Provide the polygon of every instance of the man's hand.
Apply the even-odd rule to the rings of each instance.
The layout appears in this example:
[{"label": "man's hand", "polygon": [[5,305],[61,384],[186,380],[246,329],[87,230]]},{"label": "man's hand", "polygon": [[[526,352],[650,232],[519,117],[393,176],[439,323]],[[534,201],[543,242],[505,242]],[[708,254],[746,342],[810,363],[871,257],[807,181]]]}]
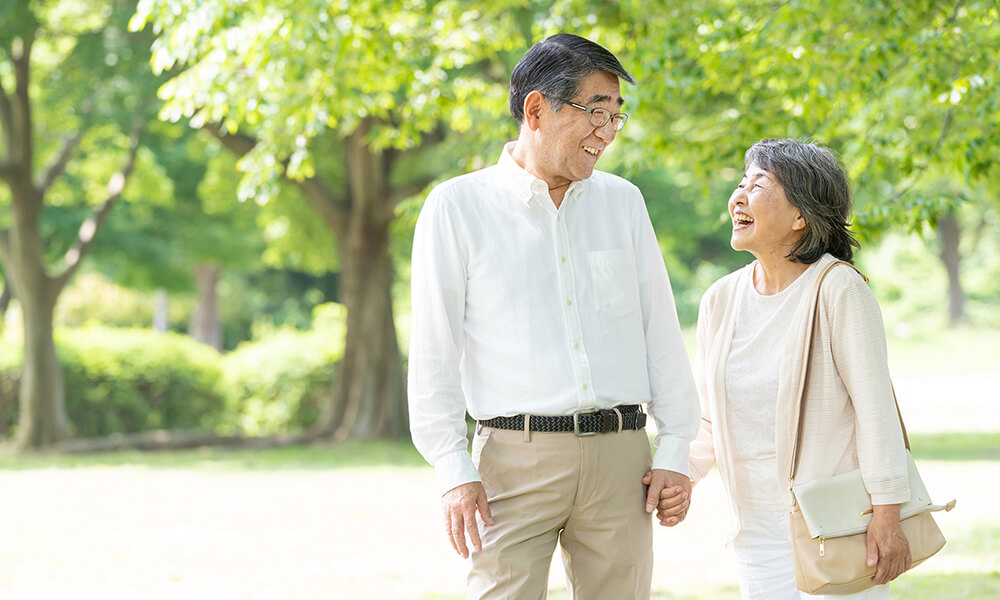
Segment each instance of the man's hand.
[{"label": "man's hand", "polygon": [[691,487],[690,479],[686,475],[662,469],[655,469],[646,473],[642,481],[648,488],[646,500],[646,512],[652,513],[655,508],[661,525],[671,527],[683,521],[690,505]]},{"label": "man's hand", "polygon": [[442,495],[442,505],[446,532],[453,547],[458,554],[464,558],[470,556],[466,543],[466,532],[476,551],[482,551],[482,546],[476,516],[477,508],[485,525],[492,526],[494,523],[488,506],[486,492],[481,482],[470,482],[456,487]]},{"label": "man's hand", "polygon": [[866,538],[867,546],[867,566],[876,568],[876,572],[872,579],[876,584],[884,584],[893,580],[911,567],[912,560],[908,541],[900,525],[900,505],[873,505],[873,516],[869,524]]}]

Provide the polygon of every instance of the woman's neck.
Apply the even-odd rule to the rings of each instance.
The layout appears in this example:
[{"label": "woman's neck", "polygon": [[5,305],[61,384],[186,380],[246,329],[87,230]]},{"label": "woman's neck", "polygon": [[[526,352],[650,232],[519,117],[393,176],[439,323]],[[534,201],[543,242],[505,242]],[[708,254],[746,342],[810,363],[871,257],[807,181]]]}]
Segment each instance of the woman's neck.
[{"label": "woman's neck", "polygon": [[753,273],[753,283],[757,292],[763,295],[772,295],[778,293],[790,286],[810,265],[790,261],[783,257],[758,257],[757,266]]}]

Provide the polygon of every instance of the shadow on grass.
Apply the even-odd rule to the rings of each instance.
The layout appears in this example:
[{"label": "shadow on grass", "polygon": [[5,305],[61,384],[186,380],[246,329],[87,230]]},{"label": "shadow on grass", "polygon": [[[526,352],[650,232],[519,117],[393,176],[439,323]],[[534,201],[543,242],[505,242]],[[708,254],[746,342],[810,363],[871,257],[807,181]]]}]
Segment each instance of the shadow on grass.
[{"label": "shadow on grass", "polygon": [[915,433],[908,436],[915,459],[920,460],[965,461],[994,460],[1000,460],[1000,433],[986,432],[962,432],[960,433]]}]

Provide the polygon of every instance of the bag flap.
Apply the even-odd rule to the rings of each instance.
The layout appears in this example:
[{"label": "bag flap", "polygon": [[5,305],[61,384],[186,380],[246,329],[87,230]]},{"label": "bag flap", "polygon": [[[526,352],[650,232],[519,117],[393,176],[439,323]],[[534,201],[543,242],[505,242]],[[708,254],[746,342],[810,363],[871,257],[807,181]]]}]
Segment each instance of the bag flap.
[{"label": "bag flap", "polygon": [[[871,497],[864,486],[860,469],[834,476],[791,486],[793,494],[812,538],[829,538],[856,534],[866,531],[872,515]],[[933,505],[911,455],[907,450],[908,480],[911,495],[909,500],[900,509],[901,520],[927,510],[939,510],[946,507]]]}]

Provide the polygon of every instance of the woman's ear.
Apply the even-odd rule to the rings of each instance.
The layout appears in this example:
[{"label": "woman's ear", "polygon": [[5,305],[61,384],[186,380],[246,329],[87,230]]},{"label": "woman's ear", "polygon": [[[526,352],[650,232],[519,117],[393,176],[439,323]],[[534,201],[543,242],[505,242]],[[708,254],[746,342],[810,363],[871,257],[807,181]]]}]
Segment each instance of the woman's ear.
[{"label": "woman's ear", "polygon": [[803,231],[806,227],[806,221],[800,211],[796,210],[796,214],[795,218],[793,222],[793,231]]},{"label": "woman's ear", "polygon": [[529,93],[525,98],[523,106],[524,114],[524,121],[529,130],[534,131],[538,129],[540,125],[539,122],[542,114],[545,108],[545,100],[543,95],[539,91],[535,90]]}]

